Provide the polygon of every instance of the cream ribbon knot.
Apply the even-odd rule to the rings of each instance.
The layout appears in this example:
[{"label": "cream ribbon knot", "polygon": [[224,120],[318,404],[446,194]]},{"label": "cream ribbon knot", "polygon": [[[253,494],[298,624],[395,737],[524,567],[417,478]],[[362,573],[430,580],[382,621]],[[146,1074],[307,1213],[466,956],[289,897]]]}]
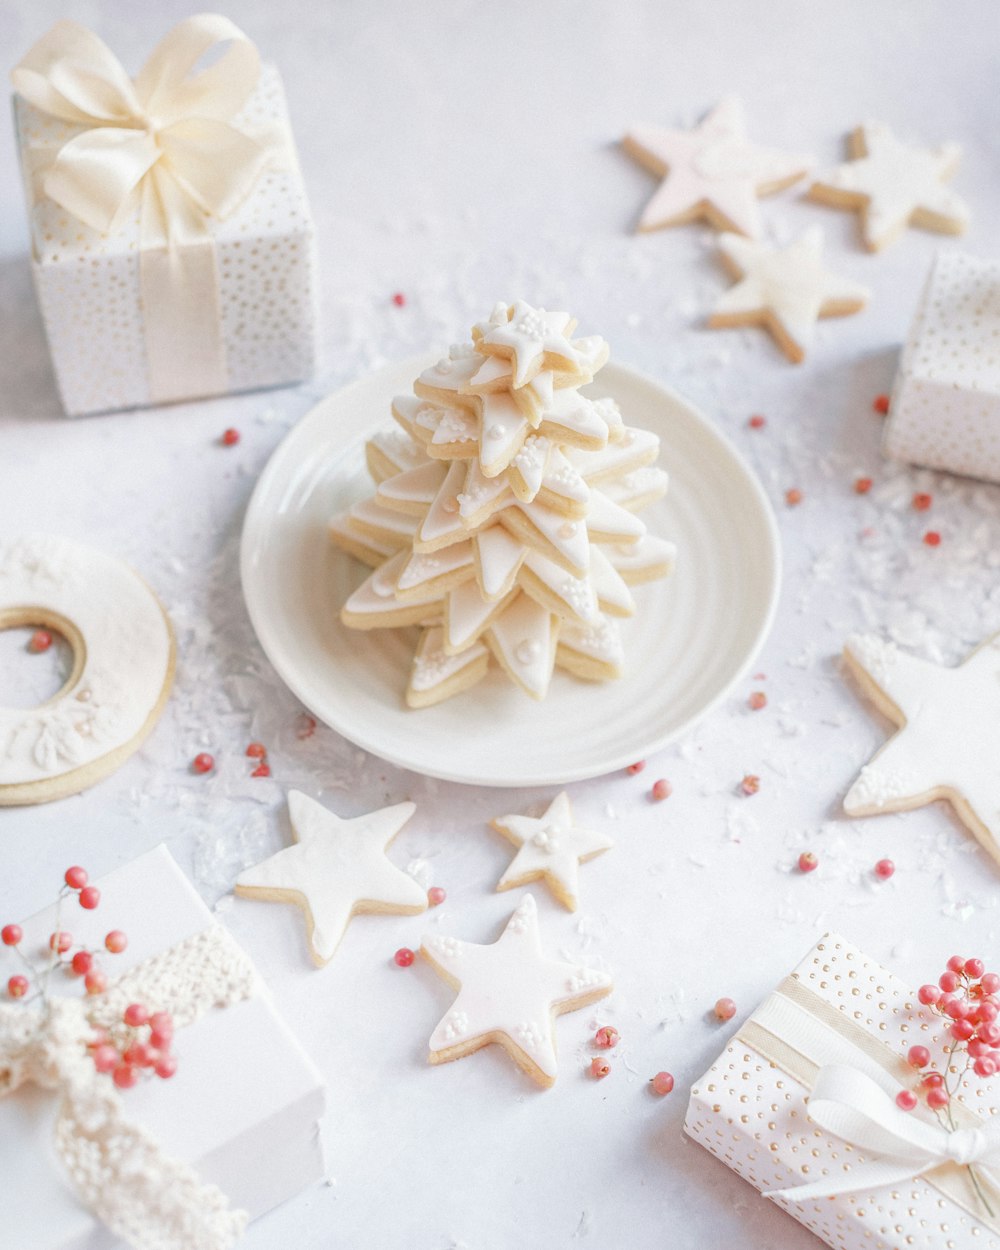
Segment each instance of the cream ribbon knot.
[{"label": "cream ribbon knot", "polygon": [[126,1119],[122,1101],[109,1076],[97,1072],[86,1048],[96,1029],[120,1021],[123,1007],[134,999],[171,1012],[177,1025],[191,1023],[212,1006],[232,1005],[252,995],[256,977],[246,956],[223,929],[214,925],[139,965],[113,983],[105,994],[92,999],[55,998],[40,1010],[0,1003],[0,1097],[30,1082],[56,1092],[59,1102],[55,1130],[56,1150],[84,1203],[116,1234],[138,1250],[229,1250],[245,1228],[246,1213],[232,1210],[218,1187],[202,1183],[189,1165],[165,1155],[154,1138]]},{"label": "cream ribbon knot", "polygon": [[[201,14],[182,21],[159,43],[133,81],[98,36],[73,21],[61,20],[32,47],[12,73],[13,87],[35,108],[80,130],[59,146],[42,144],[29,150],[29,162],[37,189],[93,229],[110,234],[138,206],[141,231],[140,267],[152,402],[225,390],[227,373],[221,333],[214,246],[207,222],[231,216],[251,191],[261,173],[288,144],[285,134],[248,134],[231,124],[257,86],[261,62],[255,45],[228,19],[218,14]],[[216,60],[198,70],[199,62],[223,48]]]},{"label": "cream ribbon knot", "polygon": [[808,1103],[808,1115],[822,1130],[850,1144],[865,1155],[867,1160],[838,1175],[772,1192],[767,1196],[798,1202],[876,1189],[911,1180],[950,1162],[965,1167],[974,1164],[995,1183],[1000,1182],[1000,1116],[981,1127],[950,1130],[936,1121],[925,1120],[918,1111],[906,1112],[897,1107],[892,1096],[864,1072],[847,1066],[831,1065],[819,1069]]}]

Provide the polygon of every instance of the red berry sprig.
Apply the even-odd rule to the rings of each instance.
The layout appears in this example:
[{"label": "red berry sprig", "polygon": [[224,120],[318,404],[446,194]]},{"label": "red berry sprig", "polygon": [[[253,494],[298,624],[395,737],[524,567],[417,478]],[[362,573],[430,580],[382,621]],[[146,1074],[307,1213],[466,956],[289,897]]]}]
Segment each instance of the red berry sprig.
[{"label": "red berry sprig", "polygon": [[98,1029],[88,1047],[97,1072],[110,1075],[118,1089],[132,1088],[144,1077],[172,1078],[177,1069],[177,1062],[172,1050],[174,1027],[171,1015],[164,1011],[151,1012],[144,1004],[134,1003],[126,1006],[121,1018],[110,1030]]},{"label": "red berry sprig", "polygon": [[[54,969],[61,966],[68,974],[83,978],[86,993],[92,996],[105,992],[109,980],[99,965],[97,952],[75,942],[71,934],[60,925],[63,902],[74,895],[83,910],[93,911],[100,905],[101,895],[97,887],[90,884],[87,870],[75,864],[65,871],[56,906],[56,927],[48,939],[49,958],[44,967],[38,968],[23,948],[24,934],[21,925],[10,923],[0,927],[0,942],[14,951],[25,966],[29,975],[17,974],[7,980],[7,994],[13,999],[25,999],[33,985],[42,1002],[47,1001],[48,981]],[[113,930],[105,936],[104,948],[111,954],[121,953],[127,946],[127,936],[120,930]]]},{"label": "red berry sprig", "polygon": [[[953,1132],[957,1127],[951,1103],[971,1072],[977,1077],[987,1080],[1000,1070],[1000,975],[986,971],[982,959],[951,956],[936,984],[924,984],[918,991],[918,1000],[946,1024],[949,1038],[940,1070],[932,1068],[931,1051],[924,1045],[910,1046],[906,1061],[921,1074],[916,1090],[904,1089],[896,1096],[897,1105],[904,1111],[914,1110],[921,1095],[943,1126]],[[984,1205],[989,1208],[973,1166],[969,1165],[970,1177]]]}]

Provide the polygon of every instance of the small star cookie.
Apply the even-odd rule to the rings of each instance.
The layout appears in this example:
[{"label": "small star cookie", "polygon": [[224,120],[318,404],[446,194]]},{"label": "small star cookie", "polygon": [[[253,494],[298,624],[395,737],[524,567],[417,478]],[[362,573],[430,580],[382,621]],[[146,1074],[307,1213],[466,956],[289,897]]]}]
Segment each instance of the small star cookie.
[{"label": "small star cookie", "polygon": [[968,224],[968,206],[944,183],[955,174],[962,150],[953,142],[934,148],[920,148],[901,143],[883,123],[866,123],[853,131],[848,143],[852,159],[816,179],[807,195],[817,202],[859,210],[864,244],[871,252],[883,249],[911,225],[946,234],[961,234]]},{"label": "small star cookie", "polygon": [[509,815],[496,818],[491,822],[491,826],[520,849],[497,884],[497,891],[502,891],[543,880],[556,898],[570,911],[577,911],[579,866],[615,845],[609,836],[574,824],[569,794],[563,791],[552,802],[544,814],[538,819],[520,815]]},{"label": "small star cookie", "polygon": [[454,1004],[435,1029],[430,1039],[429,1062],[436,1065],[458,1059],[492,1043],[501,1045],[527,1075],[546,1088],[554,1083],[557,1073],[554,1027],[554,1016],[584,1007],[611,993],[612,981],[606,973],[545,957],[541,949],[535,900],[529,893],[512,914],[501,936],[494,944],[480,945],[439,934],[424,939],[420,951],[439,975],[458,992]]},{"label": "small star cookie", "polygon": [[816,321],[822,317],[845,316],[862,310],[871,293],[860,284],[839,277],[825,268],[822,259],[822,231],[812,226],[799,239],[782,248],[748,240],[734,234],[723,234],[719,241],[721,260],[737,281],[720,299],[708,320],[709,327],[722,328],[759,325],[767,329],[786,356],[795,363],[801,362],[812,339]]},{"label": "small star cookie", "polygon": [[663,180],[643,211],[637,228],[643,232],[704,219],[717,229],[757,237],[760,232],[758,197],[775,193],[795,183],[813,167],[813,158],[761,147],[748,140],[743,105],[737,97],[725,97],[691,132],[642,126],[629,131],[622,143],[627,152]]},{"label": "small star cookie", "polygon": [[426,893],[415,880],[388,860],[384,850],[417,808],[409,801],[353,818],[342,818],[301,792],[291,791],[287,797],[295,844],[240,874],[233,889],[237,895],[258,900],[295,903],[304,910],[312,956],[317,966],[324,966],[332,958],[351,919],[359,913],[414,915],[427,909]]},{"label": "small star cookie", "polygon": [[996,746],[1000,736],[1000,633],[985,641],[956,668],[946,668],[898,651],[894,645],[871,635],[853,637],[843,651],[847,666],[873,704],[900,728],[862,771],[844,799],[844,810],[852,817],[913,809],[938,799],[947,799],[965,824],[994,858],[1000,861],[1000,769]]}]

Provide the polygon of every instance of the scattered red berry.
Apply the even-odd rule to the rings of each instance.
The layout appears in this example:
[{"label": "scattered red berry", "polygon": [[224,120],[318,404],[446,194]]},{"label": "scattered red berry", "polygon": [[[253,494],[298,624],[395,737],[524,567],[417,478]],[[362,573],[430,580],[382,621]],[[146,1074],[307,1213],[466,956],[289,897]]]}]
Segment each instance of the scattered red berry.
[{"label": "scattered red berry", "polygon": [[930,984],[926,984],[921,986],[918,992],[918,998],[921,1004],[929,1006],[935,1005],[940,999],[942,995],[942,991],[938,986]]},{"label": "scattered red berry", "polygon": [[912,505],[915,510],[920,511],[926,511],[930,509],[933,501],[932,495],[928,493],[918,492],[913,495],[912,500]]},{"label": "scattered red berry", "polygon": [[757,430],[762,429],[766,424],[766,418],[762,415],[756,414],[749,417],[748,422],[749,428]]},{"label": "scattered red berry", "polygon": [[400,967],[409,967],[414,963],[415,957],[414,951],[410,948],[402,947],[397,950],[393,957],[395,964]]},{"label": "scattered red berry", "polygon": [[938,1088],[943,1085],[944,1079],[941,1073],[936,1071],[932,1071],[925,1074],[921,1080],[921,1086],[926,1089]]},{"label": "scattered red berry", "polygon": [[734,1000],[728,997],[718,999],[714,1007],[714,1013],[718,1020],[725,1022],[731,1019],[735,1016],[737,1009]]},{"label": "scattered red berry", "polygon": [[78,951],[73,956],[71,962],[71,966],[74,973],[81,977],[91,970],[94,961],[92,953],[85,951]]},{"label": "scattered red berry", "polygon": [[934,1087],[929,1090],[926,1097],[927,1105],[934,1110],[942,1109],[948,1105],[950,1101],[947,1091],[942,1087]]},{"label": "scattered red berry", "polygon": [[297,719],[296,726],[296,735],[299,740],[305,740],[312,736],[315,732],[317,725],[315,718],[306,713],[301,713]]},{"label": "scattered red berry", "polygon": [[429,889],[427,893],[429,906],[437,906],[443,903],[446,898],[446,892],[443,887],[435,886]]},{"label": "scattered red berry", "polygon": [[594,1040],[594,1045],[603,1049],[608,1049],[617,1045],[620,1039],[619,1031],[612,1026],[602,1026],[596,1032]]},{"label": "scattered red berry", "polygon": [[393,293],[392,300],[393,304],[397,307],[403,307],[406,302],[405,295],[400,292]]},{"label": "scattered red berry", "polygon": [[246,749],[246,755],[251,758],[262,759],[266,758],[267,754],[267,749],[261,742],[251,742]]},{"label": "scattered red berry", "polygon": [[608,1076],[611,1070],[610,1064],[605,1060],[596,1057],[591,1060],[590,1069],[589,1069],[592,1076],[597,1079],[602,1079]]},{"label": "scattered red berry", "polygon": [[748,698],[748,705],[750,709],[755,711],[763,709],[767,704],[767,697],[765,692],[761,691],[753,691]]},{"label": "scattered red berry", "polygon": [[100,890],[95,886],[88,886],[80,890],[78,898],[81,907],[87,910],[92,910],[98,907],[100,900]]},{"label": "scattered red berry", "polygon": [[981,987],[986,994],[991,995],[1000,991],[1000,975],[993,973],[985,973],[981,980]]},{"label": "scattered red berry", "polygon": [[760,784],[760,779],[758,775],[748,774],[741,779],[740,788],[743,794],[747,796],[751,796],[759,792]]},{"label": "scattered red berry", "polygon": [[61,930],[50,935],[49,944],[49,949],[61,955],[65,953],[72,947],[72,936],[67,932]]},{"label": "scattered red berry", "polygon": [[790,507],[794,507],[800,504],[803,498],[803,494],[801,490],[797,488],[786,489],[785,496],[786,504]]},{"label": "scattered red berry", "polygon": [[241,437],[239,432],[236,428],[230,427],[225,430],[221,436],[221,443],[225,446],[233,446],[239,443]]},{"label": "scattered red berry", "polygon": [[966,976],[976,980],[980,979],[984,974],[985,970],[985,966],[982,960],[977,958],[971,958],[966,960],[963,966],[963,970]]},{"label": "scattered red berry", "polygon": [[257,777],[266,778],[271,776],[271,771],[270,766],[266,763],[261,763],[250,773],[251,777]]},{"label": "scattered red berry", "polygon": [[929,531],[924,534],[923,539],[924,544],[931,547],[936,547],[940,545],[941,541],[941,536],[939,532],[935,531]]},{"label": "scattered red berry", "polygon": [[966,1017],[955,1021],[949,1031],[953,1039],[959,1042],[967,1042],[972,1039],[975,1034],[975,1027]]},{"label": "scattered red berry", "polygon": [[629,775],[636,775],[642,771],[643,771],[646,766],[646,761],[641,760],[627,766],[626,771]]},{"label": "scattered red berry", "polygon": [[863,495],[869,493],[873,485],[873,480],[869,477],[860,477],[855,480],[854,487],[855,494]]},{"label": "scattered red berry", "polygon": [[959,975],[963,973],[965,969],[965,965],[966,961],[964,957],[960,955],[953,955],[948,960],[946,964],[947,970]]},{"label": "scattered red berry", "polygon": [[149,1019],[149,1013],[147,1008],[143,1004],[133,1003],[126,1007],[122,1017],[125,1024],[131,1027],[136,1028],[141,1026],[147,1023]]},{"label": "scattered red berry", "polygon": [[28,650],[33,653],[42,653],[48,651],[51,647],[53,643],[53,635],[49,630],[39,629],[33,632],[28,644]]},{"label": "scattered red berry", "polygon": [[651,1079],[650,1083],[655,1093],[659,1095],[666,1095],[673,1091],[674,1085],[674,1077],[669,1072],[661,1071],[655,1075]]},{"label": "scattered red berry", "polygon": [[123,931],[117,930],[113,930],[108,933],[105,938],[105,947],[111,953],[116,954],[121,953],[127,948],[127,936]]},{"label": "scattered red berry", "polygon": [[14,924],[6,924],[0,931],[0,941],[7,946],[15,946],[19,944],[23,937],[23,931],[20,925]]},{"label": "scattered red berry", "polygon": [[7,991],[9,996],[15,999],[24,997],[29,988],[29,983],[26,977],[18,974],[10,977],[7,983]]},{"label": "scattered red berry", "polygon": [[809,873],[815,870],[818,866],[819,862],[817,856],[812,852],[807,851],[800,854],[798,861],[798,867],[801,872],[805,873]]},{"label": "scattered red berry", "polygon": [[895,869],[894,863],[891,859],[883,858],[876,862],[874,866],[874,874],[880,880],[888,880],[894,875]]},{"label": "scattered red berry", "polygon": [[672,792],[672,785],[667,779],[658,779],[653,785],[651,791],[651,798],[656,801],[661,801],[671,796]]},{"label": "scattered red berry", "polygon": [[878,394],[875,398],[872,405],[875,412],[883,416],[887,414],[889,410],[889,396],[886,394]]},{"label": "scattered red berry", "polygon": [[192,768],[194,772],[201,774],[205,774],[211,771],[215,766],[215,761],[213,756],[208,753],[201,753],[196,756],[192,762]]},{"label": "scattered red berry", "polygon": [[917,1095],[911,1090],[906,1089],[902,1089],[897,1095],[895,1100],[897,1105],[901,1110],[909,1112],[915,1109],[918,1103]]}]

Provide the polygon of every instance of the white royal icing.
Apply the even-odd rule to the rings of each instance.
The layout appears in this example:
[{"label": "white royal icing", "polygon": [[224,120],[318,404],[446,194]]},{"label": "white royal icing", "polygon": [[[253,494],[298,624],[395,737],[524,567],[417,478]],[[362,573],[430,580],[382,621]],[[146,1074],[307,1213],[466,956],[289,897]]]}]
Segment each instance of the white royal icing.
[{"label": "white royal icing", "polygon": [[940,218],[953,231],[964,229],[970,214],[965,203],[944,181],[953,174],[962,153],[957,144],[946,144],[930,149],[902,144],[885,124],[872,122],[860,126],[865,155],[842,164],[817,178],[814,189],[827,188],[854,196],[863,204],[863,226],[865,241],[872,247],[880,247],[921,213]]},{"label": "white royal icing", "polygon": [[555,798],[541,817],[535,818],[515,814],[496,818],[492,824],[518,846],[518,850],[496,886],[500,891],[525,881],[541,878],[558,886],[557,893],[564,899],[569,910],[576,910],[579,900],[579,865],[613,846],[613,840],[602,833],[575,824],[568,792],[563,792]]},{"label": "white royal icing", "polygon": [[558,628],[557,619],[549,610],[522,593],[513,600],[490,625],[488,635],[502,656],[514,679],[536,698],[544,697],[551,679],[554,662],[556,636]]},{"label": "white royal icing", "polygon": [[332,958],[352,917],[358,912],[378,909],[414,914],[427,908],[426,891],[411,877],[389,861],[385,849],[417,808],[412,802],[405,802],[353,818],[342,818],[305,794],[293,790],[288,793],[289,814],[296,843],[239,875],[236,882],[238,892],[262,898],[275,891],[296,895],[295,901],[302,900],[311,919],[310,942],[318,963],[325,964]]},{"label": "white royal icing", "polygon": [[754,144],[747,138],[744,108],[738,97],[725,97],[693,130],[683,131],[640,126],[626,135],[626,147],[645,165],[664,177],[661,184],[644,209],[640,221],[640,229],[651,230],[702,215],[707,204],[730,223],[730,227],[752,238],[760,233],[760,218],[757,197],[771,188],[786,185],[802,176],[814,164],[811,157],[789,154]]},{"label": "white royal icing", "polygon": [[901,652],[892,644],[870,635],[851,638],[845,650],[898,711],[902,726],[865,768],[844,799],[844,810],[852,816],[903,806],[914,806],[933,790],[944,790],[968,806],[986,834],[987,849],[1000,860],[1000,769],[997,762],[997,742],[1000,737],[1000,634],[990,638],[955,668],[946,668]]},{"label": "white royal icing", "polygon": [[443,684],[488,653],[482,644],[474,643],[459,653],[447,653],[443,646],[443,630],[438,626],[425,632],[414,658],[410,678],[410,689],[416,692],[425,693]]},{"label": "white royal icing", "polygon": [[584,1005],[573,1001],[585,996],[589,1001],[609,993],[613,985],[607,974],[567,962],[548,959],[542,952],[534,897],[528,893],[512,915],[499,939],[491,945],[481,945],[441,935],[426,937],[421,946],[437,969],[460,987],[455,1002],[433,1032],[429,1045],[432,1054],[495,1032],[503,1033],[550,1082],[557,1074],[553,1015]]},{"label": "white royal icing", "polygon": [[580,357],[569,337],[572,327],[572,319],[569,314],[532,306],[520,299],[511,308],[508,323],[492,327],[482,336],[481,347],[492,346],[501,348],[503,354],[509,352],[514,362],[514,388],[522,387],[529,379],[530,370],[547,354],[555,356],[569,368],[575,368]]},{"label": "white royal icing", "polygon": [[130,743],[142,732],[170,677],[173,649],[172,633],[161,606],[148,586],[121,560],[82,544],[51,536],[29,536],[0,546],[0,616],[37,608],[43,619],[26,623],[41,624],[47,616],[62,617],[74,626],[82,640],[82,663],[70,684],[42,706],[31,709],[0,708],[0,786],[52,780],[95,762]]},{"label": "white royal icing", "polygon": [[792,341],[803,348],[811,342],[817,321],[832,303],[863,305],[871,295],[867,287],[831,273],[822,263],[823,237],[820,227],[810,227],[795,242],[779,248],[745,239],[733,233],[720,236],[719,247],[743,276],[717,302],[713,310],[715,314],[745,314],[766,312],[775,318]]}]

